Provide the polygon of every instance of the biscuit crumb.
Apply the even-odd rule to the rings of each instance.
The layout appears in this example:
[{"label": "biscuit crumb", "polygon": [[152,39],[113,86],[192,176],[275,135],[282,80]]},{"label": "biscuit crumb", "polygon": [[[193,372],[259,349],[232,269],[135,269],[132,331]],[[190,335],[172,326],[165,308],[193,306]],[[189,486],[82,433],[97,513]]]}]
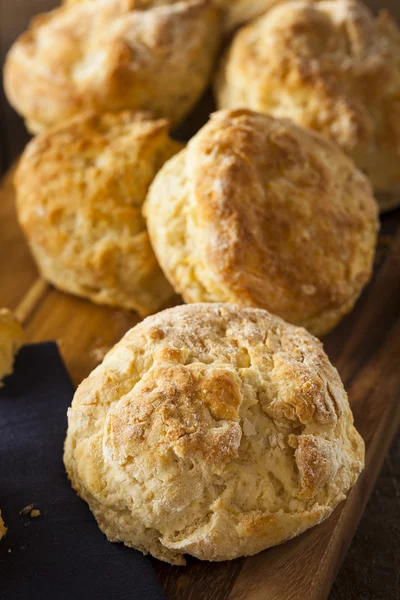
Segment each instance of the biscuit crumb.
[{"label": "biscuit crumb", "polygon": [[4,522],[1,516],[1,510],[0,513],[0,540],[6,535],[7,531],[7,527],[6,527]]},{"label": "biscuit crumb", "polygon": [[22,509],[21,509],[19,513],[21,516],[25,516],[29,514],[35,506],[34,503],[32,503],[27,505]]},{"label": "biscuit crumb", "polygon": [[30,516],[34,518],[41,516],[39,515],[41,515],[41,511],[38,509],[33,509],[32,511],[31,509]]}]

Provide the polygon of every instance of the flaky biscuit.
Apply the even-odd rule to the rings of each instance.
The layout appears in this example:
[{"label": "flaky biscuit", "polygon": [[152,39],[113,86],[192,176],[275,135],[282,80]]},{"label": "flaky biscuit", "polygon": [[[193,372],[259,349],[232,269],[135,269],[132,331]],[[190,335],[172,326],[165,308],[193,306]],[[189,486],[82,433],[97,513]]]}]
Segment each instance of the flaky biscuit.
[{"label": "flaky biscuit", "polygon": [[15,177],[17,211],[19,220],[43,276],[60,289],[88,298],[97,303],[132,309],[144,315],[155,311],[174,293],[160,270],[151,246],[141,210],[149,185],[163,162],[173,155],[182,146],[168,138],[168,123],[164,120],[155,121],[145,115],[127,111],[121,113],[87,114],[79,116],[34,138],[27,147],[20,161]]},{"label": "flaky biscuit", "polygon": [[13,367],[15,356],[23,343],[24,337],[24,332],[19,322],[10,310],[4,308],[0,310],[0,387],[2,384],[2,380],[13,372]]},{"label": "flaky biscuit", "polygon": [[25,118],[29,129],[36,133],[85,110],[114,111],[127,109],[151,111],[155,116],[167,117],[176,125],[190,110],[208,83],[219,41],[219,14],[208,0],[163,0],[150,2],[135,0],[102,0],[101,2],[86,0],[70,2],[33,20],[30,29],[19,37],[8,54],[4,78],[6,93],[10,102]]},{"label": "flaky biscuit", "polygon": [[[219,108],[245,107],[265,112],[278,117],[286,117],[327,136],[338,144],[370,178],[376,191],[386,195],[381,200],[382,211],[400,204],[400,171],[398,167],[400,159],[400,32],[386,11],[376,17],[362,4],[353,0],[326,0],[313,4],[300,0],[279,5],[260,18],[238,32],[222,61],[216,81]],[[387,197],[388,193],[398,197]]]},{"label": "flaky biscuit", "polygon": [[330,331],[352,307],[371,275],[378,228],[377,209],[368,180],[336,146],[321,136],[287,121],[240,109],[215,113],[209,122],[189,143],[185,149],[165,164],[151,185],[145,207],[150,237],[161,266],[177,292],[188,302],[220,301],[267,309],[290,322],[307,327],[313,333],[321,335]]},{"label": "flaky biscuit", "polygon": [[204,560],[220,561],[253,554],[291,538],[325,519],[345,496],[363,468],[364,444],[356,430],[346,394],[337,371],[332,367],[320,343],[305,330],[290,325],[265,311],[218,304],[200,304],[176,307],[148,318],[126,334],[78,389],[68,412],[68,428],[64,459],[73,487],[88,503],[101,529],[111,541],[124,543],[172,564],[185,564],[184,555],[189,554]]}]

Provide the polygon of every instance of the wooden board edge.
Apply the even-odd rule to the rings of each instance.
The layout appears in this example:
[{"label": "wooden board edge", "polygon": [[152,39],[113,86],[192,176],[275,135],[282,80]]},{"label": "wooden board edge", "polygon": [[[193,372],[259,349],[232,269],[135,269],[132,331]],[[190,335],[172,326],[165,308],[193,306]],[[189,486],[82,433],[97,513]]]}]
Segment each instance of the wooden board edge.
[{"label": "wooden board edge", "polygon": [[35,310],[39,305],[50,288],[50,286],[43,278],[39,277],[30,287],[18,305],[15,311],[16,316],[22,325],[27,325]]},{"label": "wooden board edge", "polygon": [[[317,575],[316,588],[321,591],[321,595],[315,595],[316,599],[328,597],[331,588],[353,538],[382,468],[386,456],[397,432],[400,422],[400,404],[393,403],[381,423],[379,430],[368,450],[365,470],[349,496],[341,512],[339,520],[332,534],[332,538],[328,548],[326,560],[331,564],[329,569],[324,569]],[[344,530],[346,535],[342,536]]]}]

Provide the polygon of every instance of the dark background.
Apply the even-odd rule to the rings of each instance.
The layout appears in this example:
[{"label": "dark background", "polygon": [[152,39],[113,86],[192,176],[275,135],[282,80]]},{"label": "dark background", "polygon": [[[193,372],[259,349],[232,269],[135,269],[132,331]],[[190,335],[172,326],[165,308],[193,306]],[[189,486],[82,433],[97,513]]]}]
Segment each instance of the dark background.
[{"label": "dark background", "polygon": [[[351,546],[330,594],[329,600],[400,600],[400,475],[399,471],[400,459],[400,435],[398,435],[385,462],[380,476]],[[2,66],[6,52],[17,35],[26,28],[31,16],[51,8],[58,4],[53,0],[0,0],[0,64]],[[4,172],[21,151],[29,138],[22,121],[8,105],[0,85],[0,173]],[[387,8],[395,15],[400,23],[400,0],[365,0],[366,4],[376,11],[381,8]],[[191,119],[191,125],[182,128],[182,136],[187,138],[193,127],[193,123],[200,126],[205,110],[203,106]],[[206,107],[211,108],[209,96]]]}]

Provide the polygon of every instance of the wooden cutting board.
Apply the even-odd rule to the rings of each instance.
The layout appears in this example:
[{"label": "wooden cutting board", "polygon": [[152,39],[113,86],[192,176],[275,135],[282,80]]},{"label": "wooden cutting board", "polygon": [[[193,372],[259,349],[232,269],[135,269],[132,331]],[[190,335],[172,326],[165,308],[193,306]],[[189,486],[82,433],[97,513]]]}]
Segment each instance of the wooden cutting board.
[{"label": "wooden cutting board", "polygon": [[[352,538],[400,419],[400,210],[384,217],[375,266],[374,279],[365,291],[354,310],[324,342],[331,360],[338,369],[348,391],[357,427],[366,441],[367,449],[365,471],[345,503],[339,506],[328,520],[294,540],[250,558],[221,563],[205,563],[192,559],[187,567],[173,567],[154,560],[154,565],[165,589],[168,600],[318,600],[326,598],[339,567]],[[139,320],[135,314],[96,306],[87,301],[58,292],[40,279],[16,220],[10,172],[0,187],[0,221],[1,225],[0,248],[0,305],[16,309],[26,328],[28,342],[56,339],[73,380],[76,385],[99,363],[104,352]]]}]

